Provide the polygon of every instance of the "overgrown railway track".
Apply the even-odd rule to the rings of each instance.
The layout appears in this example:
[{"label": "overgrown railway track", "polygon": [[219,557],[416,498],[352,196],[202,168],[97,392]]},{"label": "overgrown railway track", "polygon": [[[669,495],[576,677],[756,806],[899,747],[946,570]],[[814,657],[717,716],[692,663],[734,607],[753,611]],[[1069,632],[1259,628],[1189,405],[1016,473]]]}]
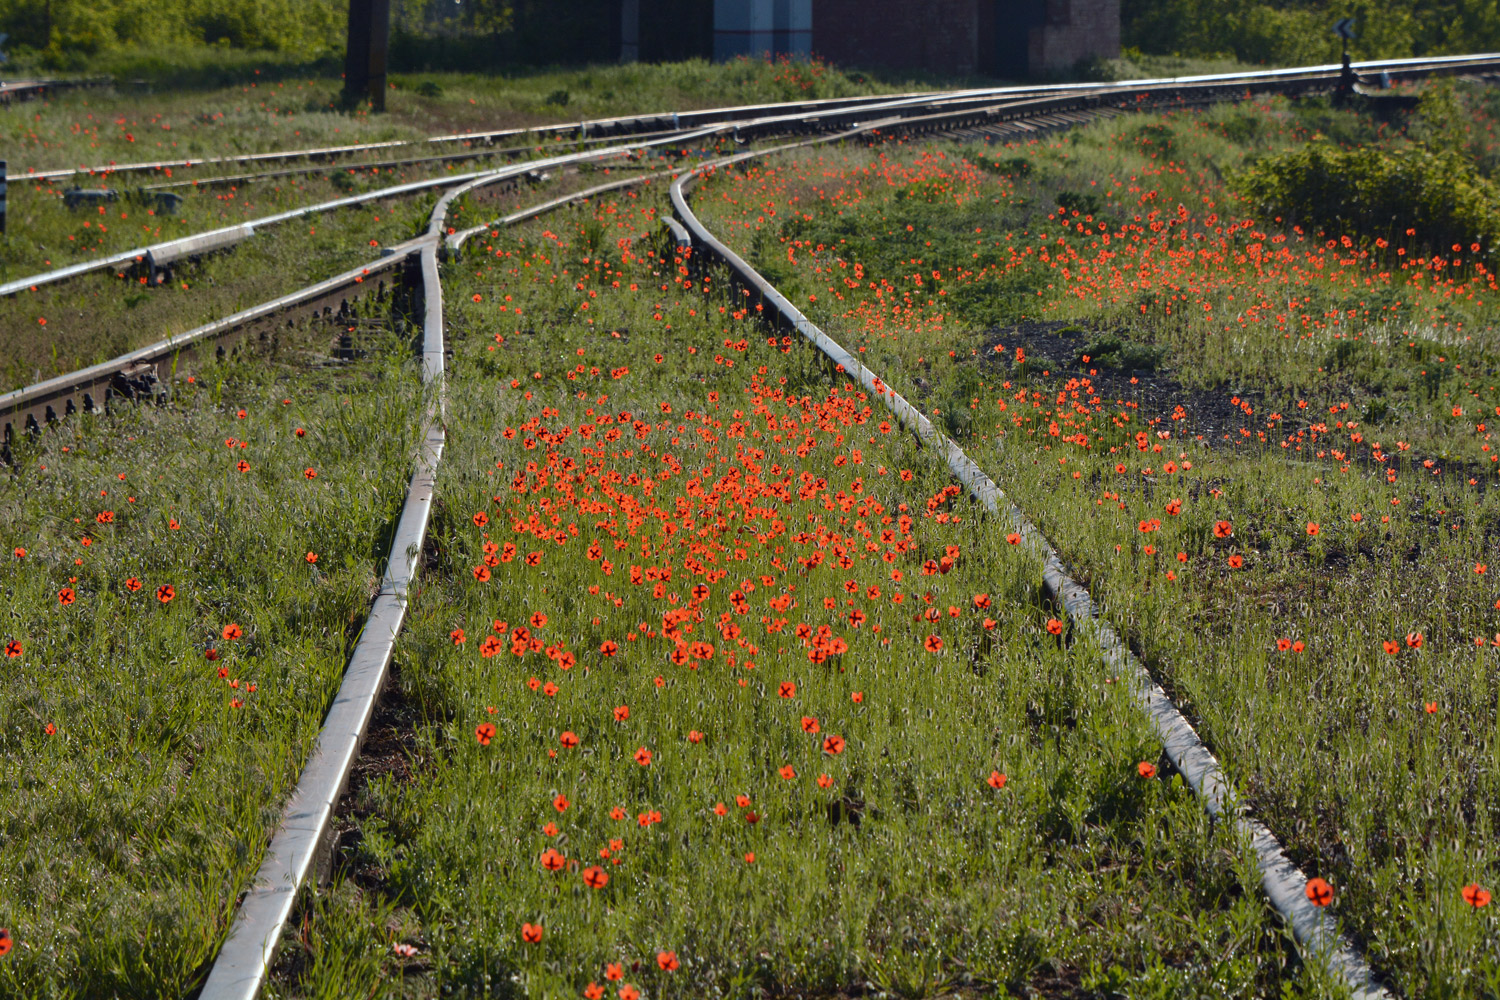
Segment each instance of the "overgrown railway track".
[{"label": "overgrown railway track", "polygon": [[[444,445],[443,398],[445,336],[439,262],[475,234],[618,188],[653,180],[656,175],[626,178],[546,202],[483,226],[448,233],[447,213],[459,196],[510,183],[523,171],[619,153],[621,149],[570,154],[474,175],[420,182],[427,187],[448,187],[423,235],[395,246],[366,265],[129,355],[0,397],[7,438],[103,408],[113,399],[151,396],[159,375],[202,352],[220,352],[245,339],[266,340],[293,315],[346,316],[360,294],[385,302],[399,284],[417,305],[424,381],[433,395],[379,590],[318,744],[200,997],[216,1000],[257,996],[302,888],[329,848],[330,822],[381,692],[419,563]],[[675,245],[691,245],[695,263],[708,256],[761,305],[773,326],[801,335],[845,374],[879,397],[905,427],[930,444],[973,498],[1013,525],[1046,564],[1044,586],[1054,602],[1106,653],[1106,667],[1130,677],[1140,706],[1151,718],[1169,755],[1213,815],[1228,818],[1252,841],[1267,896],[1287,921],[1307,955],[1327,966],[1357,998],[1389,997],[1366,963],[1303,893],[1307,878],[1288,861],[1271,832],[1248,816],[1225,784],[1214,757],[1146,669],[1096,616],[1087,592],[1070,578],[1050,544],[963,452],[916,410],[822,331],[698,221],[687,202],[687,190],[707,167],[697,167],[675,180],[671,193],[683,227],[672,230]],[[1247,93],[1324,92],[1338,83],[1338,66],[1193,80],[902,97],[898,100],[821,102],[782,109],[762,107],[586,123],[590,130],[644,130],[658,143],[724,135],[748,142],[776,136],[813,134],[809,143],[926,135],[978,139],[1021,136],[1066,128],[1127,110],[1194,105],[1241,98]],[[1500,73],[1500,56],[1358,64],[1359,72],[1410,76]],[[370,145],[226,159],[215,163],[255,163],[371,151]],[[428,142],[494,141],[519,135],[509,131],[473,136],[436,137]],[[724,167],[806,143],[715,160],[709,167]],[[90,270],[134,260],[134,252],[109,262],[90,262]],[[164,164],[141,164],[113,170],[159,171]],[[582,125],[555,127],[558,137],[585,131]],[[42,280],[66,280],[78,271],[63,269]],[[39,282],[27,278],[8,295]]]}]

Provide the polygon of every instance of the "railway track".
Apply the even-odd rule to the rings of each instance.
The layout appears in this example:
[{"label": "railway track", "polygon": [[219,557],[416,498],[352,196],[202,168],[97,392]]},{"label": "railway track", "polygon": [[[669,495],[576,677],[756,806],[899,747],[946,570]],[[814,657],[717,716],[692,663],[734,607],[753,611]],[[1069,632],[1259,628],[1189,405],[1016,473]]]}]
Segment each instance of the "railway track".
[{"label": "railway track", "polygon": [[670,195],[698,267],[715,265],[726,271],[731,289],[757,305],[773,327],[792,332],[820,353],[829,371],[855,382],[879,399],[901,426],[929,444],[970,496],[1015,533],[1043,564],[1042,588],[1047,600],[1066,614],[1082,635],[1101,649],[1103,675],[1128,678],[1131,693],[1161,740],[1165,753],[1215,819],[1231,822],[1254,850],[1262,891],[1292,932],[1302,950],[1330,972],[1356,1000],[1390,1000],[1392,995],[1376,978],[1368,962],[1340,931],[1336,921],[1309,899],[1308,876],[1293,863],[1272,831],[1252,816],[1224,774],[1222,766],[1185,715],[1139,657],[1101,615],[1088,590],[1070,575],[1055,547],[965,451],[943,433],[919,410],[811,320],[739,255],[714,236],[691,210],[687,192],[707,172],[824,141],[816,140],[724,159],[687,172],[673,183]]},{"label": "railway track", "polygon": [[[328,849],[329,820],[346,783],[385,678],[417,569],[445,440],[443,425],[444,333],[439,257],[478,233],[618,188],[650,181],[653,175],[628,178],[536,205],[489,224],[447,233],[447,213],[458,197],[510,181],[519,167],[421,183],[430,187],[451,186],[432,213],[427,232],[359,268],[118,359],[0,397],[8,436],[106,406],[111,399],[153,396],[151,372],[204,351],[219,352],[244,339],[265,340],[294,312],[347,317],[352,297],[371,290],[383,301],[403,282],[421,302],[423,379],[434,393],[386,569],[336,700],[256,881],[241,908],[200,997],[213,1000],[257,996],[300,889]],[[1008,520],[1045,561],[1045,587],[1054,600],[1104,649],[1110,668],[1130,677],[1138,702],[1154,723],[1168,753],[1214,815],[1229,818],[1253,841],[1266,893],[1309,955],[1317,957],[1360,998],[1388,997],[1364,961],[1302,894],[1307,878],[1288,861],[1271,833],[1247,815],[1223,780],[1218,763],[1140,662],[1097,616],[1086,590],[1068,577],[1054,549],[969,458],[915,409],[819,329],[695,219],[686,193],[704,171],[812,143],[896,135],[1009,136],[1068,128],[1129,107],[1182,105],[1236,99],[1249,90],[1303,94],[1333,84],[1337,66],[1299,70],[1105,87],[1078,86],[1016,93],[997,101],[995,91],[805,108],[703,125],[695,132],[669,131],[659,142],[728,134],[743,140],[809,132],[817,138],[776,149],[748,152],[688,171],[672,185],[672,199],[683,221],[672,238],[722,263],[739,287],[758,297],[773,322],[794,331],[873,393],[909,428],[934,446],[964,487],[998,517]],[[1359,64],[1360,72],[1491,74],[1500,71],[1500,56]],[[619,153],[614,149],[551,158],[549,164]],[[341,150],[262,154],[263,158],[346,154]],[[660,119],[614,119],[614,127]]]}]

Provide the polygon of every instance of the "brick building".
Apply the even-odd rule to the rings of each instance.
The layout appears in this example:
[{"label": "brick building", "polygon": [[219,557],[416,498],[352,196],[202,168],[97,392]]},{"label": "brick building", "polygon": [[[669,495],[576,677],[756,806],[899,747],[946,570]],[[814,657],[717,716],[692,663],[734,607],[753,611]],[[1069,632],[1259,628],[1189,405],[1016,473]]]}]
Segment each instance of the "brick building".
[{"label": "brick building", "polygon": [[1039,77],[1068,71],[1082,60],[1120,55],[1120,0],[773,0],[714,0],[714,59],[724,59],[743,54],[780,53],[803,55],[813,52],[837,64],[957,75],[980,74],[1010,78]]}]

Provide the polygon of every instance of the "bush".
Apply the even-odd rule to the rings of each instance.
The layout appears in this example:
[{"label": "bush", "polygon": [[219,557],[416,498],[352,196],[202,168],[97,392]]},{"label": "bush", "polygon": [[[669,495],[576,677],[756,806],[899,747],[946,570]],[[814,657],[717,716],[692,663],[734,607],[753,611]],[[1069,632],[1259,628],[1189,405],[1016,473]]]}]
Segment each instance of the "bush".
[{"label": "bush", "polygon": [[1347,235],[1366,242],[1381,238],[1393,243],[1410,244],[1406,231],[1414,229],[1416,242],[1434,248],[1479,242],[1488,254],[1500,241],[1500,187],[1478,175],[1460,154],[1447,150],[1433,151],[1409,145],[1386,150],[1341,149],[1321,139],[1289,152],[1265,157],[1230,177],[1234,188],[1261,212],[1284,217],[1288,222],[1333,236]]}]

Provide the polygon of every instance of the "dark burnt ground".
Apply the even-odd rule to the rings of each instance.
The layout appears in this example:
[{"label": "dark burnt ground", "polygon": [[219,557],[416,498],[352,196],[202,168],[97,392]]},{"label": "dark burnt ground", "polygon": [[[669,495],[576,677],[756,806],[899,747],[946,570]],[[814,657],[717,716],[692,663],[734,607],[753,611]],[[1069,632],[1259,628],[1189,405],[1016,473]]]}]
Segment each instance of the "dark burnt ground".
[{"label": "dark burnt ground", "polygon": [[[1310,409],[1298,412],[1286,398],[1270,402],[1260,386],[1197,387],[1186,385],[1157,349],[1072,323],[1034,321],[986,332],[978,345],[981,377],[990,389],[1010,380],[1013,392],[1021,387],[1056,395],[1071,379],[1088,380],[1103,410],[1100,417],[1128,409],[1132,415],[1129,432],[1150,428],[1170,430],[1175,441],[1192,440],[1212,449],[1235,445],[1264,432],[1266,442],[1274,444],[1315,422],[1341,419],[1328,414],[1326,401],[1309,400]],[[1459,491],[1470,478],[1481,492],[1495,485],[1493,467],[1432,455],[1432,470],[1420,467],[1427,455],[1408,454],[1411,474],[1430,475]],[[1367,473],[1381,473],[1386,468],[1362,448],[1353,450],[1349,464]],[[1284,461],[1318,465],[1307,454],[1288,451],[1281,456]],[[1277,406],[1285,407],[1284,418],[1273,430],[1266,422]],[[1027,359],[1024,367],[1015,364],[1015,350],[1021,347]],[[1456,496],[1445,502],[1445,507],[1459,504]],[[1418,508],[1426,506],[1422,497],[1413,499]],[[995,345],[1003,345],[1004,353],[995,353]],[[1351,408],[1345,419],[1358,417]]]},{"label": "dark burnt ground", "polygon": [[[1265,395],[1253,389],[1188,387],[1166,364],[1160,350],[1064,321],[1032,321],[986,332],[979,346],[982,376],[988,384],[1011,381],[1014,390],[1024,384],[1034,390],[1057,392],[1071,379],[1088,380],[1102,404],[1111,414],[1125,407],[1132,411],[1134,429],[1143,429],[1153,421],[1172,430],[1174,438],[1197,437],[1209,445],[1238,437],[1240,430],[1255,422],[1264,409]],[[1018,367],[1014,361],[1016,348],[1024,350],[1026,365]],[[1179,406],[1184,415],[1176,421],[1171,419]],[[1249,404],[1253,415],[1246,415],[1240,404]],[[995,353],[995,345],[1004,345],[1004,354]]]}]

